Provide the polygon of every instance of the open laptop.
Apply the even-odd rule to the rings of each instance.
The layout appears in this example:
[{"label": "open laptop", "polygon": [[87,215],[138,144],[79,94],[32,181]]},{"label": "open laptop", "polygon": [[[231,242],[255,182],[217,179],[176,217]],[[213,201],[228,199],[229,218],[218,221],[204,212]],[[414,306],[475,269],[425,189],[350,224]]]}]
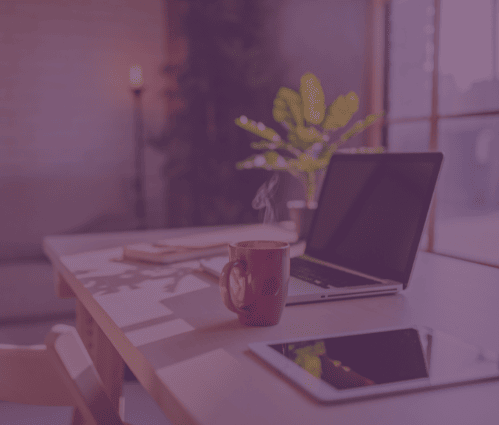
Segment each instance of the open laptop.
[{"label": "open laptop", "polygon": [[[289,283],[287,305],[299,303],[393,294],[405,289],[408,284],[433,195],[443,158],[440,152],[421,153],[337,154],[332,157],[325,177],[318,205],[307,240],[304,254],[291,259],[291,277]],[[206,270],[219,275],[224,265],[228,261],[227,257],[219,257],[202,263]]]}]

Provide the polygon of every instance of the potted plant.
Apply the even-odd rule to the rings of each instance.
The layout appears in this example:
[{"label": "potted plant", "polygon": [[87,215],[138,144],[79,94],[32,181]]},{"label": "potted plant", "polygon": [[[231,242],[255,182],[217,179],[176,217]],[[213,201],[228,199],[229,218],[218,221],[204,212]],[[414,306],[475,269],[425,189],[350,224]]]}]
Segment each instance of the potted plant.
[{"label": "potted plant", "polygon": [[[271,128],[242,116],[235,120],[236,125],[260,137],[261,141],[250,144],[253,149],[265,151],[237,163],[236,168],[241,169],[259,168],[288,172],[300,181],[304,188],[306,198],[302,205],[311,210],[315,209],[323,178],[331,157],[346,141],[377,121],[383,114],[372,114],[357,122],[347,130],[334,137],[339,130],[347,126],[353,115],[359,108],[359,97],[352,91],[344,96],[340,96],[326,108],[324,94],[320,81],[314,74],[307,72],[301,77],[299,93],[287,87],[280,87],[274,100],[273,115],[275,121],[281,124],[288,133],[285,140]],[[382,152],[382,148],[362,148],[352,150],[356,152]]]}]

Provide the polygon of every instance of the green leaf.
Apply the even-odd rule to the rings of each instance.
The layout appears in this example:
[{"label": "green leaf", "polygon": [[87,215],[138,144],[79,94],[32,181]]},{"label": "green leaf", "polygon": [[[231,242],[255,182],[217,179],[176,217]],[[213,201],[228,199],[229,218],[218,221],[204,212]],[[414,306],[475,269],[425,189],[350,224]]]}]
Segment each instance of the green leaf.
[{"label": "green leaf", "polygon": [[249,145],[254,149],[277,149],[283,146],[285,144],[281,141],[277,142],[271,142],[264,140],[263,140],[259,142],[253,142]]},{"label": "green leaf", "polygon": [[318,124],[323,121],[325,114],[325,96],[319,79],[312,73],[308,72],[301,77],[300,84],[300,93],[303,105],[304,117],[307,122],[311,124]]},{"label": "green leaf", "polygon": [[332,130],[346,126],[354,113],[350,111],[350,107],[345,97],[341,95],[329,106],[325,119],[320,125],[326,130]]},{"label": "green leaf", "polygon": [[275,121],[280,123],[281,122],[288,120],[290,117],[290,116],[285,110],[279,109],[278,109],[274,107],[272,113],[273,113],[273,117]]},{"label": "green leaf", "polygon": [[343,134],[340,138],[341,141],[344,142],[363,131],[363,130],[377,121],[377,119],[384,115],[384,112],[380,114],[371,114],[363,121],[359,121],[352,126],[348,131]]},{"label": "green leaf", "polygon": [[277,132],[271,128],[266,126],[262,123],[256,123],[255,121],[247,119],[246,117],[239,117],[235,119],[235,124],[244,129],[254,134],[264,138],[270,141],[279,142],[281,139]]},{"label": "green leaf", "polygon": [[305,142],[297,135],[295,131],[290,131],[287,138],[290,143],[292,146],[301,150],[306,149],[309,144]]},{"label": "green leaf", "polygon": [[279,155],[277,152],[273,151],[268,151],[264,153],[264,156],[266,160],[269,165],[275,165],[276,161],[279,156]]},{"label": "green leaf", "polygon": [[324,164],[324,161],[316,159],[307,152],[305,152],[298,158],[296,167],[300,170],[308,173],[323,168]]},{"label": "green leaf", "polygon": [[345,97],[346,102],[347,104],[348,110],[352,115],[359,110],[359,99],[356,93],[352,91],[350,91]]},{"label": "green leaf", "polygon": [[319,154],[319,159],[321,159],[323,160],[328,164],[332,155],[335,153],[338,148],[338,146],[336,143],[332,143],[320,156]]},{"label": "green leaf", "polygon": [[248,169],[255,168],[254,164],[253,162],[256,156],[257,155],[253,155],[243,160],[236,163],[236,168],[241,170],[242,169]]},{"label": "green leaf", "polygon": [[313,127],[307,127],[300,126],[296,127],[296,133],[297,135],[300,139],[308,144],[311,144],[319,140],[320,141],[322,142],[322,138],[319,132]]},{"label": "green leaf", "polygon": [[367,125],[370,125],[377,121],[377,120],[379,117],[379,115],[377,114],[371,114],[366,117],[365,121]]},{"label": "green leaf", "polygon": [[303,125],[303,120],[302,103],[300,95],[295,91],[289,88],[285,87],[281,87],[278,91],[274,102],[277,102],[277,109],[282,110],[282,101],[286,104],[286,111],[290,110],[289,111],[293,118],[296,125]]}]

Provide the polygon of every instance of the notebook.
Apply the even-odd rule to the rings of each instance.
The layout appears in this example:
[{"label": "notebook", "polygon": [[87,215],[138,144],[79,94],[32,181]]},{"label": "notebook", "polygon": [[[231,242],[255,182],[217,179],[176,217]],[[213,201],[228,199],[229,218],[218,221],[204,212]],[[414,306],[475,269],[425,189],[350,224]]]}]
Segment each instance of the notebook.
[{"label": "notebook", "polygon": [[[304,254],[291,259],[291,275],[289,283],[287,305],[291,304],[394,294],[407,288],[443,159],[443,154],[439,152],[419,153],[349,154],[337,154],[332,157],[326,174],[317,208],[306,243]],[[216,257],[202,262],[204,269],[215,275],[219,275],[228,257]]]},{"label": "notebook", "polygon": [[270,240],[278,240],[293,243],[297,238],[296,233],[282,226],[267,224],[250,224],[232,227],[228,229],[221,229],[177,237],[172,237],[152,243],[139,243],[123,246],[123,260],[135,260],[164,264],[219,255],[227,256],[228,251],[228,243],[249,239]]}]

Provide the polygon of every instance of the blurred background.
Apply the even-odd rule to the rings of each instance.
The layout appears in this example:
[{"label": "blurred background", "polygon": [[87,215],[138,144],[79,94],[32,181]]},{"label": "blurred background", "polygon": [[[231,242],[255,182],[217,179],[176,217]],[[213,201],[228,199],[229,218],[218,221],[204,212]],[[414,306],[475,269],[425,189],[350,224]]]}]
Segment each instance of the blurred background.
[{"label": "blurred background", "polygon": [[[128,230],[257,222],[262,218],[250,205],[258,188],[271,177],[270,171],[236,170],[234,164],[250,155],[252,136],[234,124],[234,119],[242,114],[280,130],[272,118],[272,102],[280,85],[298,89],[301,75],[310,70],[321,80],[327,103],[352,90],[360,96],[360,108],[354,119],[385,110],[387,114],[383,122],[349,141],[348,147],[383,145],[389,151],[443,151],[445,157],[435,203],[426,228],[422,249],[495,266],[499,265],[499,94],[497,0],[209,0],[205,1],[157,0],[3,0],[0,4],[0,270],[0,324],[72,316],[74,301],[55,299],[50,266],[42,253],[42,240],[45,235],[124,231]],[[283,173],[275,201],[277,220],[287,220],[286,200],[304,199],[299,184]],[[130,79],[130,68],[140,66],[142,80]]]}]

